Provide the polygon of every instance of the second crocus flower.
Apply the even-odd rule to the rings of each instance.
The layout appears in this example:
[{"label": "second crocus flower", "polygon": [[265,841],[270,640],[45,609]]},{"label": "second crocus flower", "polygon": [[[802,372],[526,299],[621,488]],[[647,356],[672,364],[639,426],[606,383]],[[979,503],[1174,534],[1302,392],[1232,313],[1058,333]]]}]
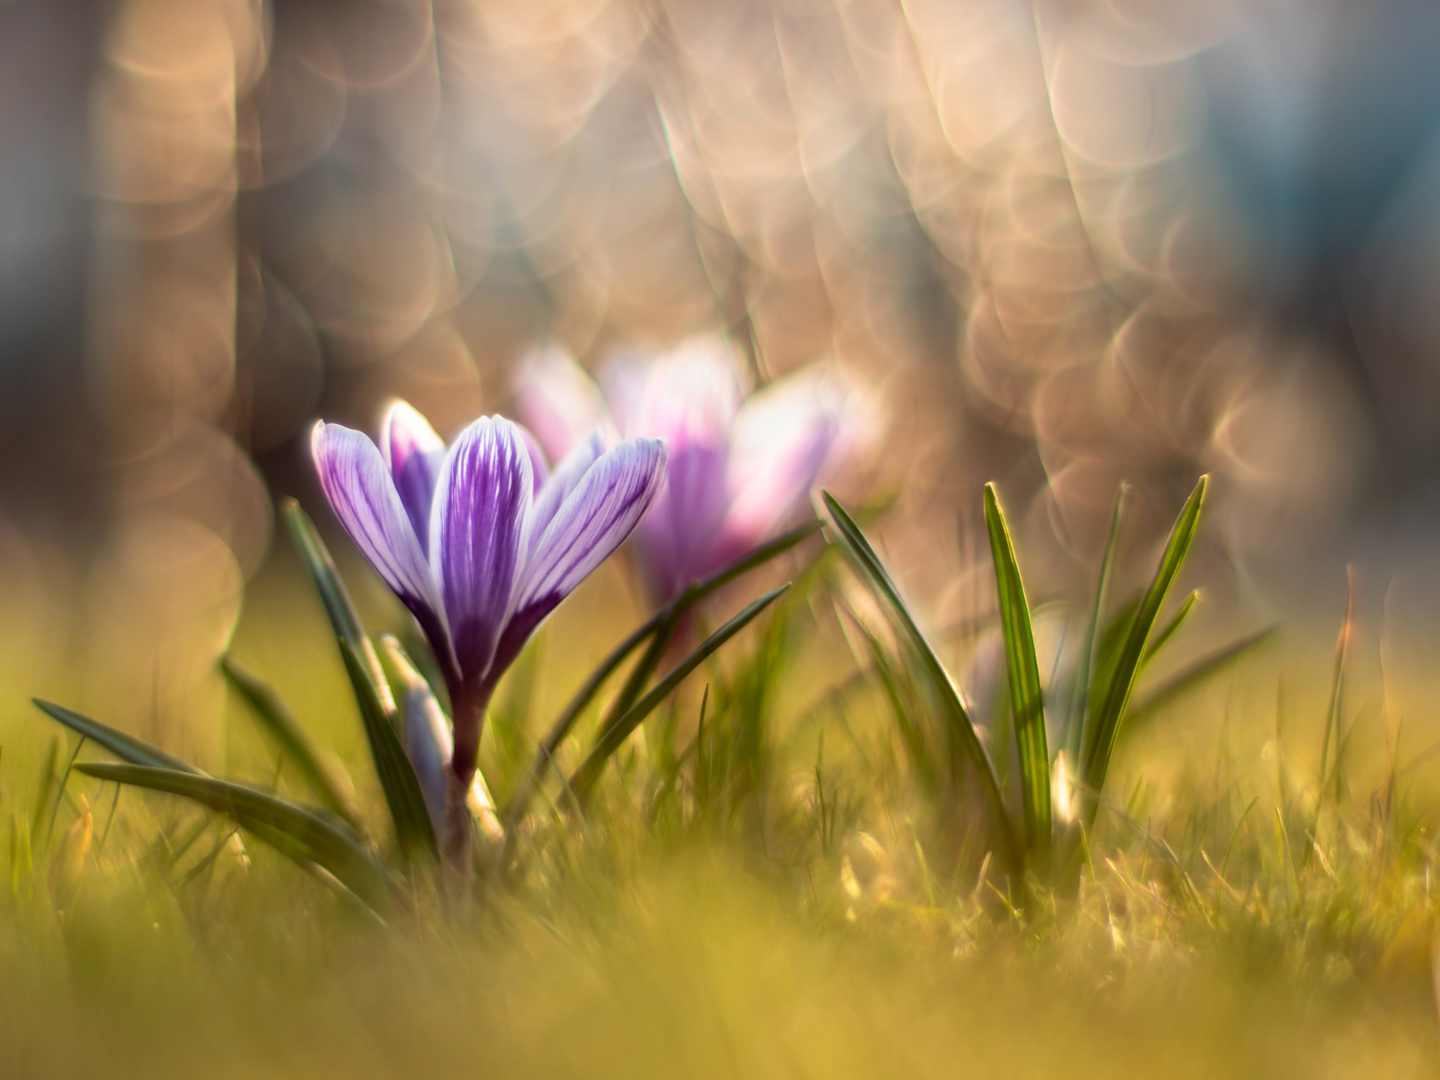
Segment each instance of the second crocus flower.
[{"label": "second crocus flower", "polygon": [[670,450],[664,487],[635,533],[636,560],[652,601],[658,606],[766,541],[808,508],[808,496],[823,469],[840,455],[848,441],[846,396],[831,381],[807,371],[785,377],[746,399],[735,358],[721,339],[701,336],[649,361],[619,361],[604,372],[604,393],[569,356],[555,349],[538,352],[522,369],[516,391],[517,410],[550,455],[565,453],[590,432],[667,439]]}]

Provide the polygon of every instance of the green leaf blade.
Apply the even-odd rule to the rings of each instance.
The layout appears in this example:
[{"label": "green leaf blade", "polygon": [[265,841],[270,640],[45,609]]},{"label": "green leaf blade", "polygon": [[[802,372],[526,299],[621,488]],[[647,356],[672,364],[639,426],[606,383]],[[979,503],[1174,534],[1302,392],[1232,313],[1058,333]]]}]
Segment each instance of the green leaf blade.
[{"label": "green leaf blade", "polygon": [[355,651],[362,662],[358,671],[369,684],[382,706],[382,710],[388,717],[395,714],[395,703],[372,642],[367,635],[330,554],[313,522],[295,500],[287,498],[282,505],[282,512],[297,550],[315,585],[337,638]]},{"label": "green leaf blade", "polygon": [[329,768],[325,764],[313,742],[275,689],[238,665],[228,655],[221,661],[221,671],[227,683],[248,706],[263,728],[296,767],[307,784],[325,808],[336,814],[358,830],[360,826],[360,817]]},{"label": "green leaf blade", "polygon": [[[798,546],[821,528],[815,520],[790,530],[734,561],[708,578],[689,587],[671,604],[657,612],[615,647],[579,688],[541,741],[531,768],[510,798],[503,816],[508,838],[524,816],[530,800],[553,762],[558,749],[602,686],[638,647],[648,641],[652,644],[629,681],[637,683],[632,692],[628,689],[617,698],[617,704],[623,701],[627,710],[657,664],[665,645],[656,646],[655,636],[674,626],[686,611],[731,582]],[[606,726],[612,726],[620,715],[612,715]],[[634,676],[643,669],[644,677],[637,682]]]},{"label": "green leaf blade", "polygon": [[33,702],[40,710],[64,726],[100,745],[123,761],[133,765],[167,769],[203,776],[203,772],[192,765],[159,749],[144,741],[64,707],[36,697]]},{"label": "green leaf blade", "polygon": [[785,585],[770,591],[753,601],[708,637],[649,692],[642,697],[605,732],[572,777],[568,786],[581,803],[588,797],[605,764],[630,734],[690,673],[758,616],[767,607],[782,595],[789,586]]},{"label": "green leaf blade", "polygon": [[995,571],[1009,683],[1013,723],[1020,759],[1022,794],[1027,850],[1041,860],[1050,849],[1052,837],[1052,810],[1049,761],[1042,688],[1035,649],[1030,612],[1011,537],[993,484],[985,485],[984,510]]},{"label": "green leaf blade", "polygon": [[1098,654],[1104,629],[1104,610],[1108,596],[1110,580],[1119,544],[1119,537],[1130,486],[1122,482],[1118,489],[1097,581],[1089,620],[1076,670],[1072,700],[1063,742],[1071,760],[1071,768],[1081,758],[1092,690],[1098,668]]},{"label": "green leaf blade", "polygon": [[1175,522],[1155,574],[1142,597],[1131,622],[1101,703],[1096,714],[1093,740],[1089,741],[1088,757],[1081,764],[1080,781],[1088,791],[1086,820],[1093,822],[1120,726],[1141,666],[1148,638],[1171,586],[1176,578],[1196,535],[1209,477],[1202,475]]},{"label": "green leaf blade", "polygon": [[141,787],[186,798],[226,815],[299,864],[312,863],[326,871],[372,909],[382,912],[395,898],[393,883],[388,873],[355,833],[345,825],[251,787],[190,772],[130,764],[82,763],[75,770],[100,780]]},{"label": "green leaf blade", "polygon": [[366,674],[359,652],[343,637],[339,643],[346,667],[356,691],[363,724],[381,787],[394,827],[398,847],[408,859],[418,852],[438,860],[438,843],[418,779],[389,716]]},{"label": "green leaf blade", "polygon": [[1015,870],[1023,868],[1023,855],[1001,793],[995,767],[980,737],[959,690],[918,625],[879,557],[854,520],[828,491],[821,494],[834,526],[834,534],[851,564],[888,606],[939,701],[954,745],[973,763],[980,778],[983,794],[999,831],[1003,856]]}]

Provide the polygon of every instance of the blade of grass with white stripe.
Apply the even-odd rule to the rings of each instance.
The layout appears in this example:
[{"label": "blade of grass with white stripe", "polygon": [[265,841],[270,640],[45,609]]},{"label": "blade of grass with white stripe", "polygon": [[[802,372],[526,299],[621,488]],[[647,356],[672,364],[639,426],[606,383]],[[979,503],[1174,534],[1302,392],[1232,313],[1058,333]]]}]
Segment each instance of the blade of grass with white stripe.
[{"label": "blade of grass with white stripe", "polygon": [[908,701],[902,687],[902,672],[898,670],[898,663],[892,661],[886,648],[855,614],[847,602],[836,607],[863,638],[870,660],[870,670],[878,679],[892,714],[912,771],[927,795],[934,795],[938,790],[935,767],[923,734],[913,721],[913,703]]},{"label": "blade of grass with white stripe", "polygon": [[948,732],[955,745],[972,762],[979,777],[983,796],[992,814],[999,837],[1003,857],[1017,872],[1023,868],[1023,856],[1000,790],[995,767],[981,740],[959,690],[916,622],[879,557],[853,519],[829,492],[822,492],[822,498],[832,520],[835,536],[851,565],[885,603],[906,639],[921,671],[931,686],[941,707]]},{"label": "blade of grass with white stripe", "polygon": [[1195,589],[1181,603],[1168,623],[1156,633],[1147,646],[1142,659],[1142,668],[1152,660],[1176,634],[1192,613],[1198,600],[1199,592]]},{"label": "blade of grass with white stripe", "polygon": [[75,770],[101,780],[140,787],[184,797],[227,815],[288,858],[300,864],[312,863],[326,871],[369,907],[382,912],[395,898],[393,883],[383,865],[347,826],[248,786],[180,770],[126,764],[82,763]]},{"label": "blade of grass with white stripe", "polygon": [[1171,702],[1227,667],[1275,638],[1280,628],[1274,625],[1237,640],[1190,664],[1129,708],[1126,720],[1126,730],[1132,730],[1141,722],[1149,719]]},{"label": "blade of grass with white stripe", "polygon": [[418,779],[395,730],[365,673],[359,652],[342,637],[339,643],[346,667],[357,693],[358,702],[372,756],[394,827],[398,848],[407,859],[418,853],[438,859],[438,844]]},{"label": "blade of grass with white stripe", "polygon": [[1097,654],[1103,629],[1103,613],[1108,594],[1108,587],[1115,559],[1123,514],[1130,487],[1122,482],[1117,493],[1109,531],[1101,562],[1090,619],[1077,666],[1072,700],[1063,742],[1072,763],[1078,759],[1082,750],[1082,736],[1090,700],[1091,685],[1095,675]]},{"label": "blade of grass with white stripe", "polygon": [[1173,527],[1154,577],[1143,595],[1132,619],[1101,702],[1095,714],[1093,737],[1087,739],[1088,755],[1081,765],[1080,779],[1087,791],[1084,820],[1088,826],[1093,822],[1120,726],[1140,669],[1148,638],[1171,586],[1176,578],[1196,535],[1208,477],[1202,475]]},{"label": "blade of grass with white stripe", "polygon": [[167,769],[201,775],[206,775],[190,764],[159,749],[144,741],[64,707],[35,697],[32,703],[57,722],[98,744],[125,762],[135,765]]},{"label": "blade of grass with white stripe", "polygon": [[1050,785],[1050,767],[1042,690],[1028,604],[1011,537],[993,484],[984,486],[984,509],[996,579],[1010,691],[1009,697],[1019,758],[1027,856],[1043,859],[1050,849],[1052,837],[1052,807]]},{"label": "blade of grass with white stripe", "polygon": [[385,679],[375,648],[367,635],[330,554],[312,521],[295,500],[285,499],[281,508],[296,548],[314,582],[337,638],[349,644],[362,661],[359,672],[369,684],[382,706],[382,710],[388,721],[394,723],[395,705],[391,691]]},{"label": "blade of grass with white stripe", "polygon": [[323,761],[311,739],[274,688],[242,668],[228,655],[221,661],[221,670],[228,684],[239,696],[286,756],[296,767],[308,786],[325,808],[336,814],[357,830],[361,828],[359,814],[345,795],[339,782]]},{"label": "blade of grass with white stripe", "polygon": [[789,588],[788,584],[762,595],[708,637],[608,729],[570,779],[569,788],[580,803],[584,803],[605,764],[635,728],[694,670],[754,619]]}]

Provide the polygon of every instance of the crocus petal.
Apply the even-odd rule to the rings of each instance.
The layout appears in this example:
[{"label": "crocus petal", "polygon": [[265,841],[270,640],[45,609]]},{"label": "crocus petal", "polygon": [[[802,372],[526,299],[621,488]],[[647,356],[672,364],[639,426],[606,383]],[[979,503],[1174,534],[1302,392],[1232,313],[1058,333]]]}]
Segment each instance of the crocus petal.
[{"label": "crocus petal", "polygon": [[432,824],[438,832],[443,826],[449,767],[453,753],[453,741],[443,713],[433,693],[418,674],[408,671],[401,673],[405,683],[404,712],[404,749],[416,774]]},{"label": "crocus petal", "polygon": [[566,499],[604,450],[604,437],[597,430],[571,450],[538,492],[532,513],[531,536],[533,540],[538,541]]},{"label": "crocus petal", "polygon": [[322,487],[334,512],[374,569],[417,617],[442,657],[445,651],[443,608],[422,548],[378,447],[362,433],[334,424],[318,422],[312,436],[312,452]]},{"label": "crocus petal", "polygon": [[523,426],[517,425],[532,467],[533,493],[537,496],[549,478],[549,470],[544,451],[533,434]]},{"label": "crocus petal", "polygon": [[545,348],[534,352],[522,362],[514,394],[517,413],[534,434],[551,461],[559,461],[595,428],[609,429],[610,423],[609,412],[596,384],[566,352],[557,348]]},{"label": "crocus petal", "polygon": [[724,442],[740,404],[741,390],[737,361],[722,341],[713,337],[691,338],[643,369],[643,376],[638,380],[631,366],[621,361],[607,370],[606,385],[611,405],[627,436],[662,437],[669,440],[672,455],[691,442],[710,444]]},{"label": "crocus petal", "polygon": [[383,421],[380,444],[382,455],[424,552],[428,549],[428,529],[433,493],[445,452],[445,444],[424,417],[405,401],[396,401],[387,411]]},{"label": "crocus petal", "polygon": [[559,507],[547,528],[536,542],[516,592],[513,624],[525,635],[627,538],[656,497],[664,475],[667,455],[665,444],[660,440],[636,439],[621,443],[595,460]]},{"label": "crocus petal", "polygon": [[710,553],[722,532],[729,508],[727,485],[728,449],[724,443],[682,443],[670,451],[666,482],[653,507],[635,532],[641,558],[640,567],[656,603],[672,599],[683,587],[705,574],[710,564]]},{"label": "crocus petal", "polygon": [[489,670],[527,543],[526,528],[533,498],[533,468],[518,425],[499,417],[482,417],[465,430],[451,448],[445,460],[437,486],[430,527],[431,561],[436,570],[457,660],[465,681],[481,680]]},{"label": "crocus petal", "polygon": [[749,400],[738,415],[732,433],[729,484],[731,503],[719,555],[725,562],[760,544],[808,501],[809,492],[836,449],[841,430],[840,417],[842,404],[837,390],[819,378],[799,374],[776,382]]}]

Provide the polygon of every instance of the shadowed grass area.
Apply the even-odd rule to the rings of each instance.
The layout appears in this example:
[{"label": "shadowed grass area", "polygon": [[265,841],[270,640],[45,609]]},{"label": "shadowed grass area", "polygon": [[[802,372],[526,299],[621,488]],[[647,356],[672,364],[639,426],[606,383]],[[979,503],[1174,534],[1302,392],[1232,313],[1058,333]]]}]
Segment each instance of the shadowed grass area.
[{"label": "shadowed grass area", "polygon": [[542,904],[505,900],[467,926],[426,915],[383,928],[261,861],[208,890],[161,888],[143,872],[91,879],[57,918],[41,899],[7,904],[0,940],[0,1032],[7,1075],[378,1077],[427,1075],[780,1077],[961,1076],[1212,1076],[1412,1076],[1433,1067],[1436,1052],[1427,957],[1383,961],[1382,936],[1399,912],[1361,911],[1339,940],[1325,940],[1323,918],[1304,928],[1231,902],[1202,884],[1205,908],[1187,912],[1175,893],[1132,877],[1133,865],[1106,871],[1074,912],[1028,928],[998,920],[967,899],[933,908],[886,902],[846,916],[840,901],[802,912],[782,888],[746,869],[746,857],[705,850],[648,862],[619,883],[590,871]]}]

